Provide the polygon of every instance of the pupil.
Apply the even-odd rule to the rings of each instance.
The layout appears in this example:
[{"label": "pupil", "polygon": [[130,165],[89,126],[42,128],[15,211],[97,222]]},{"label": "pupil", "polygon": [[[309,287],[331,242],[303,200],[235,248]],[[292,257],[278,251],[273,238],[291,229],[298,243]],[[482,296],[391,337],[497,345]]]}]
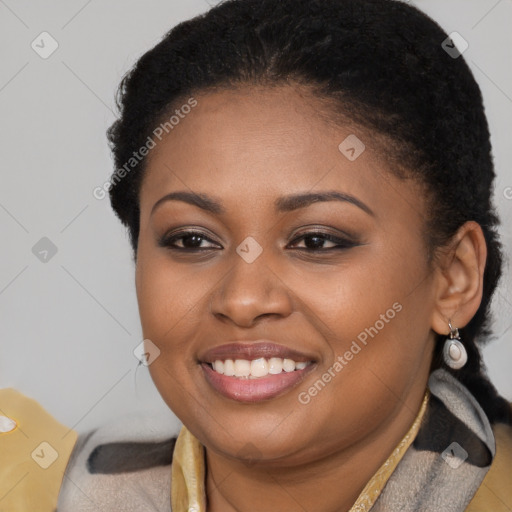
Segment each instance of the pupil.
[{"label": "pupil", "polygon": [[[201,236],[194,234],[192,235],[188,235],[183,238],[183,245],[186,247],[195,247],[200,246],[202,240]],[[186,241],[192,241],[192,243],[187,245]]]},{"label": "pupil", "polygon": [[[324,240],[322,237],[315,235],[310,235],[312,236],[305,237],[305,243],[308,248],[315,248],[322,247]],[[318,243],[309,244],[308,245],[307,240],[316,240],[317,242]]]}]

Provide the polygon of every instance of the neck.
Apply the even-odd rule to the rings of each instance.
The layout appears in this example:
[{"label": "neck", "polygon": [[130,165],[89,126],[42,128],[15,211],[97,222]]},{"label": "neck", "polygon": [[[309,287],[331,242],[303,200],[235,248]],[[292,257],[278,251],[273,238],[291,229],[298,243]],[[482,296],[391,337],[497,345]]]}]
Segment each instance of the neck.
[{"label": "neck", "polygon": [[407,403],[400,402],[388,416],[388,420],[356,443],[307,462],[289,465],[270,463],[264,461],[252,464],[226,457],[206,449],[206,490],[208,498],[207,512],[241,512],[259,510],[286,510],[290,512],[303,512],[307,510],[326,512],[345,512],[349,511],[370,479],[385,461],[410,428],[418,414],[424,395],[424,390],[409,399]]}]

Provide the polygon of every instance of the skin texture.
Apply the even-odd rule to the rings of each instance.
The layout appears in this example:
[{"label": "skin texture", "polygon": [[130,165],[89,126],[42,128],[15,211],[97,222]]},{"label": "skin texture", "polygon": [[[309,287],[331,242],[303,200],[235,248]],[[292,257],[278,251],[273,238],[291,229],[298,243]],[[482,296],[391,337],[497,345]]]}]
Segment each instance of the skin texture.
[{"label": "skin texture", "polygon": [[[461,228],[451,244],[429,263],[423,234],[425,230],[425,203],[421,187],[412,180],[400,181],[390,173],[368,134],[352,126],[335,126],[318,115],[316,100],[292,87],[251,88],[196,94],[198,105],[151,151],[140,194],[141,223],[136,268],[136,287],[144,337],[158,346],[161,355],[149,366],[154,383],[170,408],[206,447],[208,511],[348,511],[362,489],[410,427],[421,405],[429,373],[435,332],[448,334],[448,317],[457,328],[466,325],[477,310],[481,298],[486,249],[480,226],[472,221]],[[248,341],[264,338],[302,351],[315,359],[316,367],[299,386],[272,400],[249,404],[222,397],[207,383],[197,357],[207,349],[235,340]],[[397,302],[401,308],[307,405],[298,400],[299,393],[308,390],[349,348],[360,333],[374,324]],[[280,195],[333,190],[354,196],[373,210],[371,215],[350,202],[326,201],[277,215],[273,203]],[[168,193],[180,190],[211,195],[223,203],[225,213],[213,214],[181,201],[164,201],[152,212],[154,204]],[[198,243],[206,250],[186,253],[159,246],[158,240],[167,233],[192,229],[205,233]],[[356,134],[367,148],[354,162],[346,158],[337,147],[349,134]],[[254,262],[248,264],[235,250],[248,235],[254,238],[264,250]],[[299,237],[318,230],[343,239],[349,235],[359,245],[326,251],[339,243]],[[191,239],[174,241],[181,248]]]}]

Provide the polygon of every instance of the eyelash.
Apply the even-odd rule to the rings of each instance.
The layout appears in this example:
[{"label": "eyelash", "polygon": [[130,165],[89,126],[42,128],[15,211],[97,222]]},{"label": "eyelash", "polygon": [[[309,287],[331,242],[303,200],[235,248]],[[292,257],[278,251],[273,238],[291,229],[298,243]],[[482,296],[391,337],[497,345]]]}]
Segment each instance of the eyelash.
[{"label": "eyelash", "polygon": [[[302,248],[294,249],[308,253],[316,253],[348,249],[358,245],[358,242],[345,238],[337,237],[331,234],[318,231],[309,231],[301,234],[292,241],[293,244],[303,239],[311,237],[321,238],[325,241],[336,243],[338,246],[316,249]],[[176,247],[173,243],[178,240],[195,235],[208,242],[215,243],[200,231],[188,230],[169,235],[165,235],[158,241],[158,245],[171,250],[192,253],[210,250],[216,250],[211,247],[201,248],[190,248]]]}]

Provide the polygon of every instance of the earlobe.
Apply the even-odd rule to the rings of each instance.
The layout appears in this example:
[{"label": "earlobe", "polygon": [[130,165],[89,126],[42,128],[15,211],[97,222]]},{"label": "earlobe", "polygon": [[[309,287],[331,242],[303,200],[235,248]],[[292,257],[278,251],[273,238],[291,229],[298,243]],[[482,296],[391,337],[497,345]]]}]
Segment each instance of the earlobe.
[{"label": "earlobe", "polygon": [[432,329],[439,334],[447,334],[451,331],[447,325],[450,319],[454,327],[464,327],[476,313],[481,302],[483,290],[483,277],[487,253],[486,242],[480,225],[474,221],[467,221],[457,232],[447,246],[439,250],[436,274],[435,306],[432,319]]}]

